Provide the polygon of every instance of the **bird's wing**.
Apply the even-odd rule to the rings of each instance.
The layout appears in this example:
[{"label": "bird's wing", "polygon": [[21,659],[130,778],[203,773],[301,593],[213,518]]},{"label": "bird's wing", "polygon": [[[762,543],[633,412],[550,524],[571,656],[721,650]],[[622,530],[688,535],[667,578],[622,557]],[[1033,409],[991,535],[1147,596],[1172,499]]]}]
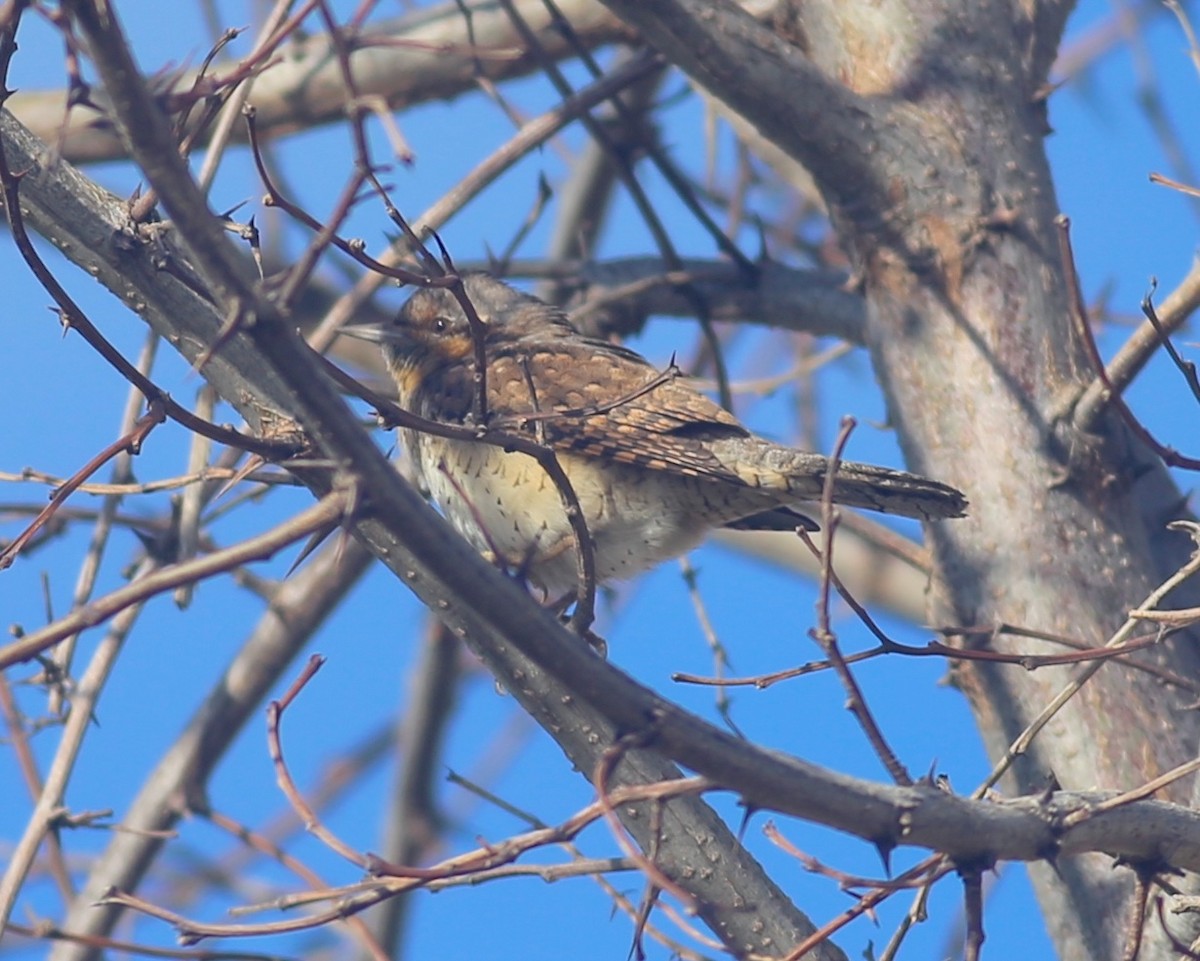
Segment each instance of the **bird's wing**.
[{"label": "bird's wing", "polygon": [[[751,436],[728,411],[683,382],[665,376],[636,354],[609,344],[595,344],[581,340],[547,349],[496,357],[489,368],[489,402],[492,417],[511,418],[514,425],[530,431],[557,450],[679,474],[743,483],[707,446],[706,442]],[[527,423],[519,423],[523,415],[533,415]],[[539,384],[536,396],[530,385]]]}]

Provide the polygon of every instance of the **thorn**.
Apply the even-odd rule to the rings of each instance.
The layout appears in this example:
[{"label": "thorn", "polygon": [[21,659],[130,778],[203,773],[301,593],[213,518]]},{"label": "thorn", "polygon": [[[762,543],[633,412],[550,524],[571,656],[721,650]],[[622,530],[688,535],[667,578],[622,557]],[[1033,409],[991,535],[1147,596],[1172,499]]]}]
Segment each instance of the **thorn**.
[{"label": "thorn", "polygon": [[880,838],[873,841],[887,877],[891,878],[892,874],[890,858],[892,852],[897,846],[894,840],[890,838]]},{"label": "thorn", "polygon": [[743,800],[743,814],[737,832],[737,838],[739,842],[744,842],[746,831],[753,816],[758,812],[759,808]]},{"label": "thorn", "polygon": [[330,534],[340,526],[339,522],[335,521],[316,531],[310,536],[294,562],[284,574],[284,580],[295,572],[311,554]]},{"label": "thorn", "polygon": [[1058,861],[1060,846],[1056,840],[1039,849],[1038,854],[1039,859],[1051,867],[1060,880],[1064,879]]},{"label": "thorn", "polygon": [[214,497],[214,501],[223,497],[250,474],[267,463],[261,455],[253,454],[248,457],[246,462],[219,490]]}]

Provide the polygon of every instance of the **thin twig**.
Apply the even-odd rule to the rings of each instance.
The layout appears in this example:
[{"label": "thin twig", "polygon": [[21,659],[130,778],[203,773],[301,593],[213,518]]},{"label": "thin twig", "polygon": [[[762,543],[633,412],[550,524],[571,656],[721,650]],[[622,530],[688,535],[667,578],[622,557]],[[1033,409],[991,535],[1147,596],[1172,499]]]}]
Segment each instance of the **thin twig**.
[{"label": "thin twig", "polygon": [[269,558],[281,549],[344,516],[347,495],[335,491],[288,521],[262,534],[229,548],[211,553],[188,562],[156,570],[65,616],[57,622],[25,636],[0,650],[0,670],[30,659],[70,634],[99,623],[126,608],[182,584],[229,571],[247,562]]}]

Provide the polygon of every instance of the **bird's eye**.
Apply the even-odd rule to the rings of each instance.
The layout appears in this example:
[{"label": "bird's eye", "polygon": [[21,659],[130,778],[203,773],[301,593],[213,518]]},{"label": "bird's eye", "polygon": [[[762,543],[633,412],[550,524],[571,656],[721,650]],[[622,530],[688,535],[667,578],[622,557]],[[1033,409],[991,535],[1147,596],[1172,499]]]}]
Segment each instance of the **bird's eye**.
[{"label": "bird's eye", "polygon": [[443,317],[437,317],[433,323],[433,330],[437,333],[442,333],[448,328],[448,321]]}]

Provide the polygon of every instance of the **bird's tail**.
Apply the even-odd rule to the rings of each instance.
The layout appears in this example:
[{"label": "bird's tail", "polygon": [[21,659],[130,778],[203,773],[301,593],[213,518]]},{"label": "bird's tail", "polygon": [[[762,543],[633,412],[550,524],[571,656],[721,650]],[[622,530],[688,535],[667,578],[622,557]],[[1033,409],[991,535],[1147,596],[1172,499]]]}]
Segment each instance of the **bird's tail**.
[{"label": "bird's tail", "polygon": [[[840,461],[834,479],[833,500],[840,504],[926,520],[959,517],[965,514],[968,503],[963,493],[946,484],[915,474],[861,463]],[[746,439],[737,439],[737,454],[727,461],[731,471],[749,486],[792,494],[799,501],[819,502],[831,461],[822,456],[776,445],[762,439],[748,451]],[[715,449],[721,442],[711,444]]]}]

